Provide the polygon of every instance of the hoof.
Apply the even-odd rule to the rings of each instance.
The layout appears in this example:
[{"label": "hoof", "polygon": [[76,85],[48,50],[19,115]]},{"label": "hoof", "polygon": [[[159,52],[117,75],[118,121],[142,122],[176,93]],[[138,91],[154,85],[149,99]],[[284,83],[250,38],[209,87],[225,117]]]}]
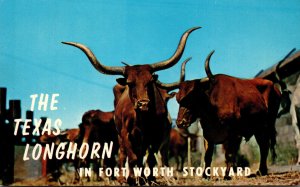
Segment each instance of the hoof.
[{"label": "hoof", "polygon": [[128,177],[127,180],[128,185],[131,186],[136,186],[137,184],[136,185],[136,180],[134,178],[130,177]]},{"label": "hoof", "polygon": [[121,176],[117,178],[117,181],[121,184],[123,184],[127,182],[125,177],[123,176]]},{"label": "hoof", "polygon": [[155,182],[156,181],[156,177],[155,177],[151,175],[152,176],[150,176],[146,179],[149,181],[154,181]]},{"label": "hoof", "polygon": [[267,175],[267,172],[262,172],[259,170],[255,173],[253,173],[248,176],[248,178],[252,178],[262,176]]},{"label": "hoof", "polygon": [[231,180],[233,178],[229,176],[224,176],[224,180]]},{"label": "hoof", "polygon": [[145,178],[143,177],[138,177],[137,180],[137,184],[136,185],[142,186],[146,184],[147,182]]},{"label": "hoof", "polygon": [[205,173],[204,175],[203,173],[202,178],[209,180],[210,178],[210,176],[207,176]]},{"label": "hoof", "polygon": [[153,176],[149,176],[147,179],[149,185],[150,185],[154,184],[152,183],[157,184],[156,178]]},{"label": "hoof", "polygon": [[253,174],[251,174],[246,178],[253,178],[257,177],[257,174],[251,173]]},{"label": "hoof", "polygon": [[268,174],[267,170],[260,170],[256,172],[257,176],[264,176]]}]

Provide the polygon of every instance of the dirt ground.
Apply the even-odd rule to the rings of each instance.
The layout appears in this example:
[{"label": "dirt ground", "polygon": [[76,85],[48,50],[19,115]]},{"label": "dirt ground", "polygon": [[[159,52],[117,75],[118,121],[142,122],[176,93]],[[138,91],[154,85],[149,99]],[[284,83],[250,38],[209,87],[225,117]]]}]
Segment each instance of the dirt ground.
[{"label": "dirt ground", "polygon": [[[183,177],[181,173],[177,173],[177,176],[169,177],[157,177],[157,183],[153,183],[152,185],[183,186],[221,186],[241,185],[245,186],[252,185],[273,185],[288,186],[295,185],[300,186],[300,166],[290,165],[292,166],[269,166],[269,175],[265,176],[257,177],[253,178],[243,177],[233,177],[233,179],[228,181],[223,179],[223,177],[213,177],[209,180],[204,179],[200,177]],[[106,178],[99,181],[88,182],[84,179],[79,182],[74,183],[74,172],[70,172],[62,176],[60,181],[50,181],[46,178],[31,179],[21,180],[16,179],[16,182],[11,185],[14,186],[64,186],[62,185],[69,186],[118,186],[122,185],[115,180],[110,180]]]}]

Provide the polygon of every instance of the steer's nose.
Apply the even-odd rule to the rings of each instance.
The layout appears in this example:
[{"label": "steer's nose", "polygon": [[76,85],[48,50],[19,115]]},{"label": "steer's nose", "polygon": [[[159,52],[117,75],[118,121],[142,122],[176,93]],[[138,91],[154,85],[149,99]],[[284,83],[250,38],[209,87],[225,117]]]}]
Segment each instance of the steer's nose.
[{"label": "steer's nose", "polygon": [[176,123],[179,128],[183,128],[188,127],[189,124],[188,123],[186,119],[185,118],[181,120],[176,120]]},{"label": "steer's nose", "polygon": [[147,111],[148,109],[148,105],[150,100],[148,99],[141,99],[143,100],[138,100],[137,103],[137,108],[141,110],[142,111]]}]

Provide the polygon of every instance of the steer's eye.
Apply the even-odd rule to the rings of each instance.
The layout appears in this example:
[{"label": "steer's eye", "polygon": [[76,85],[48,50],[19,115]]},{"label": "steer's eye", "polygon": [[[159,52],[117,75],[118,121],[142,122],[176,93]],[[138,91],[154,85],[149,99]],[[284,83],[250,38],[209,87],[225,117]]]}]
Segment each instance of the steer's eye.
[{"label": "steer's eye", "polygon": [[188,106],[190,103],[188,100],[188,98],[187,100],[185,96],[184,98],[181,98],[179,102],[180,105],[184,106]]},{"label": "steer's eye", "polygon": [[127,81],[126,84],[131,87],[132,85],[133,87],[134,83],[130,81]]}]

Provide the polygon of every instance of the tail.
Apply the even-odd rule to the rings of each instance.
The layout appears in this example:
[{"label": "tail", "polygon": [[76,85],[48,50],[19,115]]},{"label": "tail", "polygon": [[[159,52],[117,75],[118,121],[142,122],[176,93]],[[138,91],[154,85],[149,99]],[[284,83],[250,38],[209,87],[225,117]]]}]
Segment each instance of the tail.
[{"label": "tail", "polygon": [[269,120],[270,120],[269,127],[270,149],[272,157],[272,162],[274,163],[277,156],[275,149],[276,143],[276,138],[277,134],[275,125],[276,123],[277,114],[279,109],[281,97],[281,94],[279,90],[274,86],[273,85],[273,90],[271,91],[269,103],[271,104],[269,107],[270,111],[269,112],[270,117]]},{"label": "tail", "polygon": [[272,163],[274,163],[277,156],[275,148],[277,141],[276,143],[276,139],[277,131],[276,133],[275,124],[270,135],[270,148],[272,159]]}]

